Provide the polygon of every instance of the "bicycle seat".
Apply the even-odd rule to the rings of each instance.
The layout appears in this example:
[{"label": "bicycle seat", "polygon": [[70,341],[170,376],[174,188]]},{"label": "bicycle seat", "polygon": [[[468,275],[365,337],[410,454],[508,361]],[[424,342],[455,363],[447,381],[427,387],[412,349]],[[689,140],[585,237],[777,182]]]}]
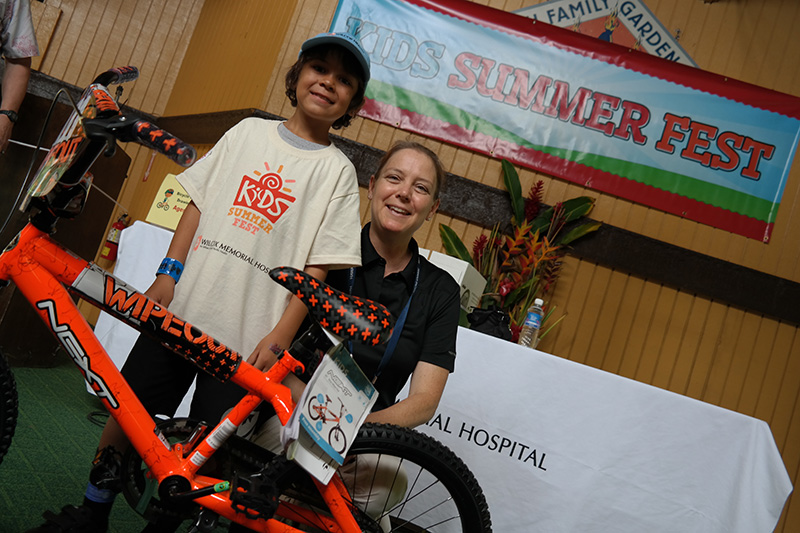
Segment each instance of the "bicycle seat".
[{"label": "bicycle seat", "polygon": [[278,267],[270,270],[269,274],[276,281],[305,303],[311,316],[322,326],[343,339],[361,343],[375,345],[388,341],[396,320],[382,304],[366,299],[346,294],[331,287],[300,270],[290,267]]}]

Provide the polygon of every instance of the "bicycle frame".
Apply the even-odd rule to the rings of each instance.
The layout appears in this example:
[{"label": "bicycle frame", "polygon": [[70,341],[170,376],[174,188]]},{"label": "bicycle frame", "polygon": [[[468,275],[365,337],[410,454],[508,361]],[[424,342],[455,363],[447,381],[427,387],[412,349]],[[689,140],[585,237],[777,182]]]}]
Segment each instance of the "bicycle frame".
[{"label": "bicycle frame", "polygon": [[[77,257],[55,242],[45,233],[28,224],[0,255],[0,280],[13,281],[56,337],[110,413],[120,425],[151,473],[160,483],[168,478],[189,480],[190,487],[186,495],[196,494],[195,502],[221,516],[255,530],[275,533],[301,531],[274,519],[252,519],[232,509],[228,487],[218,485],[221,480],[197,474],[200,468],[264,399],[271,403],[284,425],[295,407],[288,387],[280,383],[290,372],[302,369],[302,364],[287,352],[271,369],[263,373],[243,360],[239,354],[170,312],[101,268]],[[250,392],[234,408],[186,457],[181,445],[171,446],[159,432],[154,422],[112,361],[71,298],[70,291],[140,331],[150,334],[203,369],[224,380],[229,379]],[[353,533],[361,531],[349,509],[341,480],[336,475],[331,483],[324,485],[314,480],[334,519],[327,526],[330,531]],[[288,505],[292,507],[293,518],[296,522],[308,513],[303,508],[281,502],[277,515]]]}]

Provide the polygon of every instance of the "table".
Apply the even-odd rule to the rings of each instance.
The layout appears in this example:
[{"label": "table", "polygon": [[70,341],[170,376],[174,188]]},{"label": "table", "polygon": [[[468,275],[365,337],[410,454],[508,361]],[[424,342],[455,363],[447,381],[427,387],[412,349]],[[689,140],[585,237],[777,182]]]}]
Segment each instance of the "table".
[{"label": "table", "polygon": [[505,533],[615,532],[730,533],[773,532],[792,486],[768,425],[763,421],[574,362],[461,328],[458,333],[456,370],[451,376],[436,416],[423,430],[452,448],[472,469],[487,496],[495,531]]},{"label": "table", "polygon": [[[763,421],[619,376],[461,328],[458,333],[456,372],[452,374],[434,420],[420,429],[445,443],[467,462],[485,491],[495,530],[499,533],[561,532],[666,533],[765,533],[773,531],[792,486],[768,425]],[[138,221],[122,232],[116,274],[141,291],[149,286],[170,242],[172,232]],[[137,336],[135,331],[105,315],[98,320],[96,333],[120,366]],[[183,403],[177,416],[186,416],[189,403]]]}]

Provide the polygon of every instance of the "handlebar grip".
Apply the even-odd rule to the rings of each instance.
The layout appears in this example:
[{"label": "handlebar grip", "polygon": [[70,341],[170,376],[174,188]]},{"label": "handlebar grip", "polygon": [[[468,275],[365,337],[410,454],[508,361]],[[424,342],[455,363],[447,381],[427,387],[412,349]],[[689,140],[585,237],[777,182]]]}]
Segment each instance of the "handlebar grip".
[{"label": "handlebar grip", "polygon": [[110,69],[103,73],[97,76],[93,83],[98,83],[103,85],[120,84],[136,80],[139,76],[139,71],[137,67],[133,66],[124,66]]},{"label": "handlebar grip", "polygon": [[184,167],[189,167],[196,161],[196,150],[190,145],[182,141],[171,134],[149,122],[144,120],[138,120],[135,124],[133,129],[137,142],[153,149],[166,156],[178,164]]}]

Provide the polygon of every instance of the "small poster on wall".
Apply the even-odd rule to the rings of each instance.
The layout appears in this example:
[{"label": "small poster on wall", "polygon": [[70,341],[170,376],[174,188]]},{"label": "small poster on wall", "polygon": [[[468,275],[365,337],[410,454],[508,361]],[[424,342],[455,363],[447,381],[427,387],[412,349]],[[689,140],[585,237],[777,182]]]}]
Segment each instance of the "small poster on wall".
[{"label": "small poster on wall", "polygon": [[178,182],[174,174],[167,174],[155,196],[149,210],[146,220],[149,223],[172,230],[175,230],[183,212],[191,200],[188,194]]}]

